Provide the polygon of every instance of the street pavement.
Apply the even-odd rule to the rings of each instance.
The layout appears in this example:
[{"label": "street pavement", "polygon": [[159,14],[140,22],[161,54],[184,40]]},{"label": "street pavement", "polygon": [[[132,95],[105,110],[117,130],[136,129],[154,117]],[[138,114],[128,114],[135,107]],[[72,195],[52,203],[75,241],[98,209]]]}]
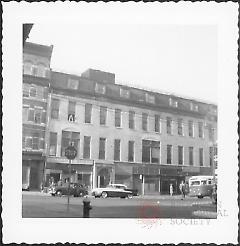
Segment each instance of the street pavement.
[{"label": "street pavement", "polygon": [[[211,200],[207,198],[200,199],[187,197],[182,201],[180,196],[175,196],[171,197],[166,195],[167,196],[143,196],[133,197],[132,199],[108,198],[104,199],[100,198],[89,197],[92,208],[90,211],[90,218],[137,218],[139,219],[144,218],[216,218],[217,214],[216,205],[211,204]],[[67,204],[67,196],[57,197],[53,197],[49,194],[38,192],[23,192],[22,197],[22,218],[83,218],[83,198],[74,197],[70,197],[69,210]]]}]

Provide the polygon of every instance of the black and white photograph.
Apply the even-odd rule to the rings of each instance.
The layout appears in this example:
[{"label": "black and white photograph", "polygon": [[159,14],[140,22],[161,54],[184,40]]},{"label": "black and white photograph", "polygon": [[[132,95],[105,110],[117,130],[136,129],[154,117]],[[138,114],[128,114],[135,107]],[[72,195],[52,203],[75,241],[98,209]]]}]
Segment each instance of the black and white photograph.
[{"label": "black and white photograph", "polygon": [[[114,3],[34,3],[15,3],[4,4],[3,67],[3,235],[5,242],[48,243],[64,242],[77,243],[237,243],[238,206],[237,201],[238,166],[237,151],[237,93],[238,89],[237,62],[238,37],[237,18],[238,5],[233,3],[218,4],[214,3]],[[222,234],[218,230],[227,231],[230,225],[233,230]]]}]

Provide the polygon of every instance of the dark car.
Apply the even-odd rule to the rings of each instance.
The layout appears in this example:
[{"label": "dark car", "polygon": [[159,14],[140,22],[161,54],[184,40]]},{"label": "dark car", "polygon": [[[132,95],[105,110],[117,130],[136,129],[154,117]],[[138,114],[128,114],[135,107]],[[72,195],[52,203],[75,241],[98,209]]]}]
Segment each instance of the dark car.
[{"label": "dark car", "polygon": [[67,183],[60,186],[54,186],[49,189],[49,193],[53,196],[57,196],[68,195],[68,190],[69,192],[69,194],[74,196],[75,197],[82,197],[89,194],[87,188],[80,184],[76,183],[70,183],[70,190],[68,185]]}]

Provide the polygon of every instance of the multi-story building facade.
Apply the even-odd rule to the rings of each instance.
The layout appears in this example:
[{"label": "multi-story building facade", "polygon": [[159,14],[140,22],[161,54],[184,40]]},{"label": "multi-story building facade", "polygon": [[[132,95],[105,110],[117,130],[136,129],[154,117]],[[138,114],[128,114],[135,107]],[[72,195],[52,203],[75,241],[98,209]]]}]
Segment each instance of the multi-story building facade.
[{"label": "multi-story building facade", "polygon": [[43,175],[45,163],[45,144],[46,122],[47,103],[50,78],[50,61],[53,47],[35,44],[26,42],[23,49],[23,101],[22,124],[22,183],[24,189],[40,189],[41,183],[43,179]]},{"label": "multi-story building facade", "polygon": [[50,177],[54,177],[55,181],[69,179],[69,165],[64,153],[65,148],[73,143],[78,152],[77,157],[72,162],[71,181],[83,183],[91,187],[99,187],[104,186],[111,182],[123,183],[146,194],[156,194],[169,192],[169,186],[172,182],[175,192],[177,192],[180,181],[194,175],[212,175],[213,161],[212,149],[217,138],[217,105],[202,102],[194,100],[121,85],[115,83],[115,74],[89,69],[80,76],[57,72],[52,72],[47,117],[49,119],[46,134],[46,149],[47,155],[45,171],[45,177],[46,183]]}]

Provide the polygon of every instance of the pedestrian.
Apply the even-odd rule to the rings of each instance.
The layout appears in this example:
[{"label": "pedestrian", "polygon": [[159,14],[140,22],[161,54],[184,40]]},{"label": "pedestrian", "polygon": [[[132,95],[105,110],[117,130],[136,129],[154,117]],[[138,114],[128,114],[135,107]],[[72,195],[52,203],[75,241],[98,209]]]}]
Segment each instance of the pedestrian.
[{"label": "pedestrian", "polygon": [[182,181],[179,186],[180,191],[182,196],[181,200],[183,200],[185,197],[186,192],[185,185],[184,181]]},{"label": "pedestrian", "polygon": [[173,186],[174,185],[170,184],[170,196],[173,196]]}]

